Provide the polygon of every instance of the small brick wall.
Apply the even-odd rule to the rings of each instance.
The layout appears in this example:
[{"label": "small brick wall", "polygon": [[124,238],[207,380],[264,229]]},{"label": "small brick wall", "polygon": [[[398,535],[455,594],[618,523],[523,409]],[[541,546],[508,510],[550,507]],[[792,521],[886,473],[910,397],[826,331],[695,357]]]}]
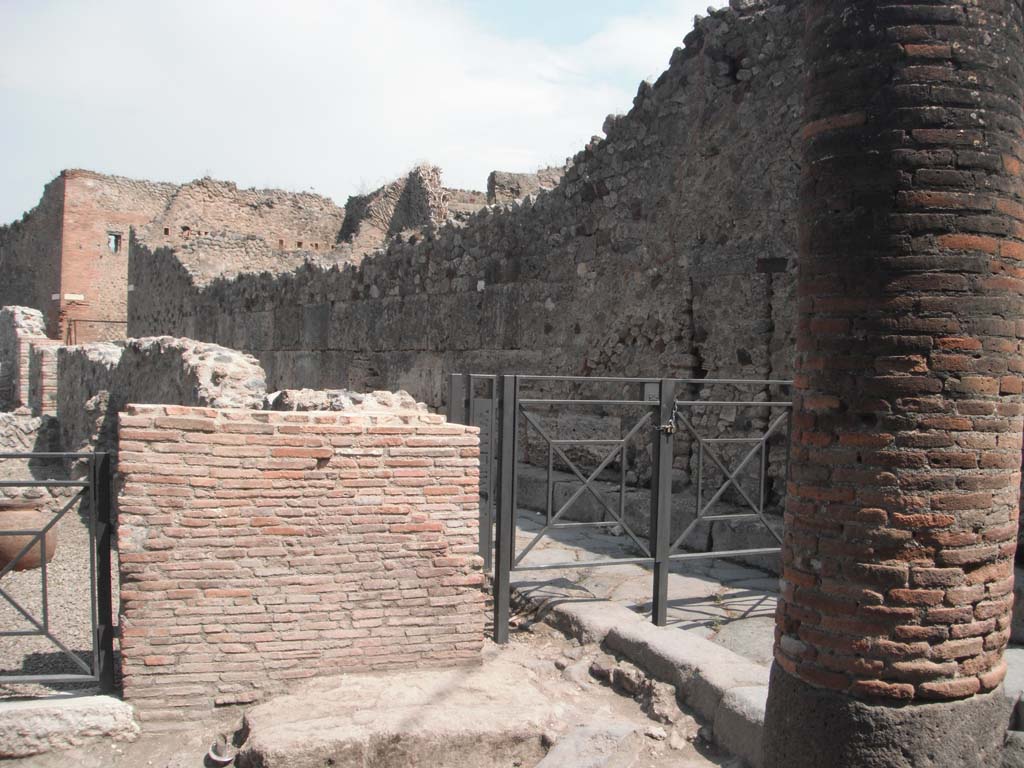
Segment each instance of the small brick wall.
[{"label": "small brick wall", "polygon": [[259,700],[264,692],[278,692],[290,681],[341,672],[468,663],[479,659],[484,634],[483,576],[477,550],[478,431],[419,410],[284,413],[171,406],[130,406],[120,417],[119,533],[124,694],[147,722],[199,717],[215,706]]},{"label": "small brick wall", "polygon": [[35,416],[55,416],[57,412],[57,351],[61,343],[56,340],[45,339],[32,341],[29,356],[28,383],[28,404]]},{"label": "small brick wall", "polygon": [[30,361],[32,345],[38,342],[49,343],[44,331],[44,322],[41,312],[31,308],[19,306],[7,306],[0,309],[0,410],[11,410],[30,404]]}]

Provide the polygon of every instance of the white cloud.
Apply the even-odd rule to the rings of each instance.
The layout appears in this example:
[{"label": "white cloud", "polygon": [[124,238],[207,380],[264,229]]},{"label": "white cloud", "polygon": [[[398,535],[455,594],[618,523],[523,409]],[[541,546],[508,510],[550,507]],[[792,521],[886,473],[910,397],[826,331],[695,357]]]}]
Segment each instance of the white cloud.
[{"label": "white cloud", "polygon": [[598,131],[606,113],[627,111],[639,79],[659,74],[691,25],[695,3],[655,0],[653,9],[612,17],[588,40],[559,46],[524,39],[507,39],[486,30],[454,0],[376,0],[370,3],[345,0],[183,0],[155,3],[132,0],[103,0],[95,2],[0,3],[0,27],[7,31],[0,58],[0,136],[9,156],[8,181],[0,191],[0,221],[10,220],[35,203],[44,183],[64,167],[81,167],[145,178],[180,181],[208,173],[246,185],[313,188],[342,202],[349,193],[387,181],[422,159],[441,165],[451,186],[482,188],[490,169],[527,170],[566,158]]}]

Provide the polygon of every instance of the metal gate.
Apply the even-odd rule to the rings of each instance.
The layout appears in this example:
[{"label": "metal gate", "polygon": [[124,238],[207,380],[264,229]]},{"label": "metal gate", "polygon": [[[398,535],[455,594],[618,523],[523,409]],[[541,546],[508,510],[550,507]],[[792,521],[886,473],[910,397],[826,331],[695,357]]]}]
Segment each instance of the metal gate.
[{"label": "metal gate", "polygon": [[[587,568],[630,563],[652,568],[652,621],[659,626],[667,623],[668,575],[672,561],[774,554],[780,552],[781,538],[766,518],[770,472],[783,489],[788,465],[788,435],[792,405],[787,394],[792,382],[784,380],[638,378],[452,374],[449,383],[449,420],[481,428],[480,553],[489,571],[493,566],[495,641],[508,641],[511,571]],[[616,528],[636,551],[630,556],[596,560],[531,564],[527,558],[537,544],[560,528]],[[701,525],[720,521],[760,523],[770,534],[774,546],[714,551],[685,551],[686,538]],[[546,467],[547,497],[540,528],[522,548],[517,546],[518,494],[525,453],[538,453],[533,464]],[[694,490],[693,519],[673,535],[673,470],[677,440],[685,440]],[[629,454],[650,456],[649,481],[633,481],[633,489],[646,485],[650,498],[646,535],[635,529],[625,515]],[[550,426],[562,416],[596,411],[619,426],[617,436],[562,437]],[[709,435],[700,418],[715,409],[732,413],[733,422],[744,421],[746,434],[722,433],[720,417]],[[567,515],[583,496],[590,496],[602,516],[600,520],[568,520]],[[556,503],[553,480],[556,464],[579,486],[561,503]],[[595,486],[610,474],[617,476],[618,500],[612,503]],[[720,512],[727,493],[742,507],[741,511]],[[585,467],[574,451],[590,458],[594,467]],[[718,477],[717,488],[708,489],[709,473]],[[771,447],[778,448],[774,463],[769,455]]]},{"label": "metal gate", "polygon": [[[26,674],[0,673],[0,684],[24,684],[95,683],[104,691],[111,691],[114,683],[111,570],[111,472],[109,456],[105,453],[0,453],[0,460],[18,460],[48,462],[80,461],[85,463],[88,473],[80,480],[42,479],[0,480],[1,488],[75,488],[79,489],[56,511],[47,511],[48,520],[38,528],[0,530],[0,537],[25,537],[29,539],[0,571],[0,599],[10,606],[28,628],[18,629],[0,626],[0,638],[44,638],[74,672]],[[87,584],[91,647],[87,652],[73,650],[55,628],[51,606],[51,582],[45,554],[47,536],[73,509],[82,516],[88,542],[87,565],[71,576]],[[4,579],[10,580],[18,565],[37,546],[40,552],[38,610],[27,607],[25,598],[18,599]]]}]

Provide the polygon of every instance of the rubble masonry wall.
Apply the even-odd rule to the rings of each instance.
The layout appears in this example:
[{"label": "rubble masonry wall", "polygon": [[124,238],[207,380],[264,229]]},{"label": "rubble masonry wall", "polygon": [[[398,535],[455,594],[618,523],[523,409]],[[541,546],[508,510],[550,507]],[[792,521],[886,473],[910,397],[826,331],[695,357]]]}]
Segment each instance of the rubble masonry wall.
[{"label": "rubble masonry wall", "polygon": [[288,272],[197,278],[169,250],[134,248],[129,322],[132,335],[164,333],[200,338],[251,352],[264,364],[271,388],[404,389],[434,407],[445,402],[444,373],[451,371],[680,376],[787,377],[792,371],[795,302],[793,288],[799,160],[795,149],[801,114],[802,6],[783,1],[740,11],[724,9],[701,21],[655,84],[642,84],[629,114],[606,122],[607,139],[594,141],[575,158],[556,188],[518,204],[478,211],[464,225],[429,229],[426,236],[395,242],[357,267],[303,266]]}]

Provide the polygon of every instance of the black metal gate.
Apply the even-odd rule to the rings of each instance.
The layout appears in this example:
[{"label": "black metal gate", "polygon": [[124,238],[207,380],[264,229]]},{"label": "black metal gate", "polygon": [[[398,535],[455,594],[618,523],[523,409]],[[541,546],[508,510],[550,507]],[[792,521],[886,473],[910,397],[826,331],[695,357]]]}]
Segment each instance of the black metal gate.
[{"label": "black metal gate", "polygon": [[[770,479],[785,487],[791,402],[786,394],[792,382],[781,380],[636,378],[453,374],[449,382],[449,420],[481,428],[480,552],[489,571],[493,567],[495,640],[502,644],[508,637],[511,571],[587,568],[629,563],[652,567],[652,621],[660,626],[666,624],[669,565],[674,561],[773,554],[780,552],[781,538],[766,518]],[[615,528],[627,538],[636,555],[597,560],[531,564],[526,558],[540,541],[560,528]],[[522,549],[517,547],[518,493],[524,447],[547,469],[546,503],[539,529]],[[773,546],[711,551],[684,551],[684,543],[700,524],[756,522],[769,531]],[[689,466],[696,478],[692,520],[673,534],[673,475],[676,441],[685,440]],[[630,454],[650,457],[644,480],[632,479],[633,488],[646,486],[650,499],[646,536],[632,525],[626,514],[627,479]],[[563,415],[572,424],[576,414],[596,411],[617,424],[617,436],[560,436],[552,425]],[[552,477],[557,463],[578,486],[562,503],[556,503]],[[600,514],[600,520],[567,520],[567,513],[588,493]],[[730,411],[733,424],[741,423],[745,434],[735,435],[707,415],[716,409]],[[595,485],[610,474],[617,476],[618,503],[611,503]],[[722,513],[717,510],[728,493],[742,510]],[[709,492],[705,486],[708,474],[718,474],[718,487]],[[590,459],[591,470],[573,450]],[[774,462],[769,454],[777,448]]]},{"label": "black metal gate", "polygon": [[[42,637],[65,658],[74,672],[51,674],[16,674],[0,672],[0,684],[30,684],[95,683],[104,691],[112,690],[114,682],[111,566],[111,471],[109,455],[105,453],[0,453],[0,461],[15,460],[46,462],[80,461],[85,463],[88,472],[81,480],[47,479],[0,480],[0,488],[75,488],[79,489],[56,511],[47,511],[49,518],[40,528],[0,530],[0,537],[29,537],[28,541],[0,571],[0,598],[19,615],[28,629],[0,628],[0,637],[21,638]],[[87,530],[88,548],[88,568],[74,575],[88,584],[91,649],[88,654],[72,650],[54,628],[50,600],[51,587],[46,558],[46,536],[75,508]],[[34,611],[13,595],[4,580],[35,547],[39,548],[41,564],[39,568],[39,611]]]}]

